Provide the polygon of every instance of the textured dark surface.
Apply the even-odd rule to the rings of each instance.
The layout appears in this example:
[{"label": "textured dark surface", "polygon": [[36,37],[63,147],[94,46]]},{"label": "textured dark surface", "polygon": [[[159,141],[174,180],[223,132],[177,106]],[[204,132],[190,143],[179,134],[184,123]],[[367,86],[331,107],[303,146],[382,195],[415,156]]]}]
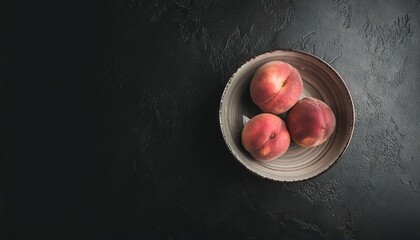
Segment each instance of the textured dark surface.
[{"label": "textured dark surface", "polygon": [[[271,0],[249,1],[110,1],[84,3],[0,1],[0,112],[1,136],[0,221],[1,239],[74,239],[99,237],[109,239],[420,239],[420,80],[420,1],[277,1]],[[343,158],[331,169],[317,178],[302,182],[285,184],[262,179],[252,174],[235,161],[224,144],[218,125],[219,101],[225,84],[238,67],[249,58],[268,50],[292,48],[308,51],[331,63],[345,80],[352,94],[356,111],[356,125],[352,142]]]}]

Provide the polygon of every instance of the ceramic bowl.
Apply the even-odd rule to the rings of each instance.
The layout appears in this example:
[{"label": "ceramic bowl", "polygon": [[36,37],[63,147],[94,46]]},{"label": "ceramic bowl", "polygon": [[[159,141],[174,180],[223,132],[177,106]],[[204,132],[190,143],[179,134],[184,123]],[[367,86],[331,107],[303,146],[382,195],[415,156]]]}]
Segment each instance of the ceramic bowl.
[{"label": "ceramic bowl", "polygon": [[[331,167],[345,152],[350,142],[354,128],[355,114],[353,103],[350,93],[343,79],[328,63],[313,55],[305,52],[294,50],[276,50],[255,57],[243,64],[232,76],[226,85],[220,101],[219,118],[222,135],[229,150],[239,162],[252,172],[262,177],[278,181],[288,182],[305,180],[317,176]],[[286,62],[298,69],[303,81],[303,90],[301,98],[309,96],[322,100],[329,105],[336,117],[336,129],[326,142],[316,147],[308,148],[301,147],[292,142],[286,153],[273,161],[263,161],[255,160],[243,147],[241,141],[241,133],[246,121],[262,112],[251,100],[249,88],[253,75],[259,67],[268,62],[277,60]],[[283,119],[285,115],[280,115]]]}]

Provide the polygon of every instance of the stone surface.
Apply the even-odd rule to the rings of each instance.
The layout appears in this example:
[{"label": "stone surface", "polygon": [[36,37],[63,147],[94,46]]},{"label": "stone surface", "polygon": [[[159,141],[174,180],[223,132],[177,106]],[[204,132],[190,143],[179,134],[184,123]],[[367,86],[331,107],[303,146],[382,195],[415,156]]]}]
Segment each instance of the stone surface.
[{"label": "stone surface", "polygon": [[[109,1],[58,2],[52,1],[0,1],[0,160],[0,235],[2,239],[78,239],[82,238],[133,239],[420,239],[420,204],[420,97],[420,2],[415,0],[399,1],[358,1],[352,0],[306,1],[215,1],[176,0],[172,1]],[[235,161],[224,144],[218,125],[218,107],[223,88],[232,73],[249,58],[264,52],[283,48],[292,48],[311,52],[333,65],[345,80],[352,94],[356,111],[356,126],[352,142],[342,159],[331,169],[317,178],[302,182],[284,184],[263,179],[253,175]]]}]

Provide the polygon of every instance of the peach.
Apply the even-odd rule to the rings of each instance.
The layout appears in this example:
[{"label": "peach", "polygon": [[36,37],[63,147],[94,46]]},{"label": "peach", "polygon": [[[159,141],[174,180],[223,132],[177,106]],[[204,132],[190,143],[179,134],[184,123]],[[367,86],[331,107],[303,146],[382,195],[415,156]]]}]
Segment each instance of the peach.
[{"label": "peach", "polygon": [[325,142],[330,137],[334,130],[336,125],[336,120],[333,112],[327,104],[320,100],[310,97],[306,97],[296,103],[288,112],[286,116],[286,123],[291,137],[295,143],[303,147],[312,147],[317,146]]},{"label": "peach", "polygon": [[269,113],[263,113],[255,116],[246,123],[242,131],[242,143],[245,150],[249,152],[252,157],[258,160],[272,160],[284,154],[287,150],[290,144],[290,136],[287,130],[285,122],[277,116]]},{"label": "peach", "polygon": [[303,85],[301,77],[297,69],[287,63],[280,61],[273,61],[265,64],[258,68],[251,81],[250,90],[251,97],[254,103],[264,112],[279,114],[283,113],[290,109],[299,99],[301,96]]}]

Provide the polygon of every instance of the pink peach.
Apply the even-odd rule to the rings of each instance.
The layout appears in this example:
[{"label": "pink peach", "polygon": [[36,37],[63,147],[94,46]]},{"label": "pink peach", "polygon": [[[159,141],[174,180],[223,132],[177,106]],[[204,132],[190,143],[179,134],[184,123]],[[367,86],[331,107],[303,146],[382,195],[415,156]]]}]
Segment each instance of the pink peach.
[{"label": "pink peach", "polygon": [[303,84],[299,71],[290,64],[280,61],[273,61],[265,64],[258,68],[251,81],[250,90],[251,97],[254,103],[264,112],[279,114],[283,113],[290,109],[299,99],[302,92]]},{"label": "pink peach", "polygon": [[296,103],[288,112],[286,118],[287,127],[291,137],[295,143],[303,147],[312,147],[317,146],[325,142],[330,137],[334,130],[336,125],[335,115],[329,106],[321,100],[309,97],[306,97]]},{"label": "pink peach", "polygon": [[263,113],[255,116],[247,122],[242,131],[242,143],[245,150],[249,152],[252,157],[258,160],[272,160],[284,154],[287,150],[290,144],[290,136],[287,130],[285,122],[277,116],[269,113]]}]

